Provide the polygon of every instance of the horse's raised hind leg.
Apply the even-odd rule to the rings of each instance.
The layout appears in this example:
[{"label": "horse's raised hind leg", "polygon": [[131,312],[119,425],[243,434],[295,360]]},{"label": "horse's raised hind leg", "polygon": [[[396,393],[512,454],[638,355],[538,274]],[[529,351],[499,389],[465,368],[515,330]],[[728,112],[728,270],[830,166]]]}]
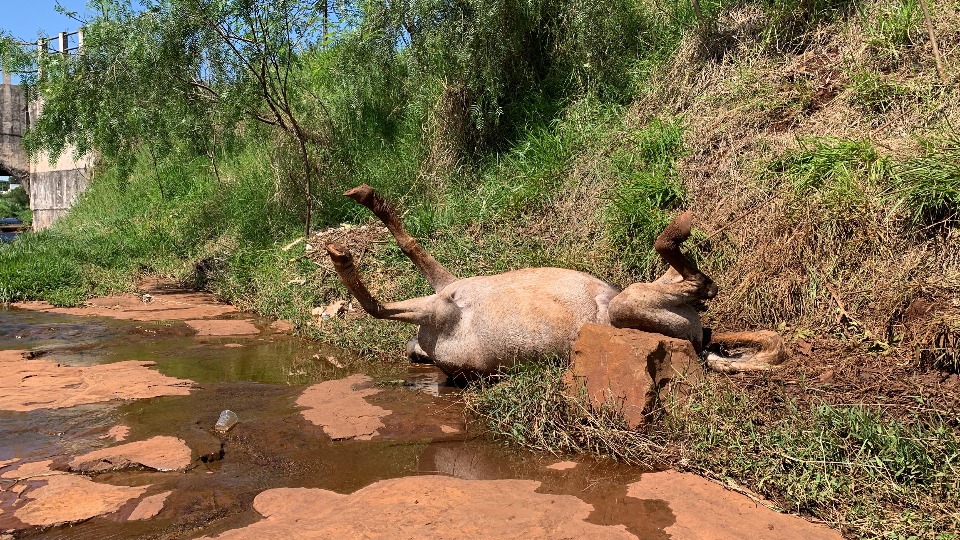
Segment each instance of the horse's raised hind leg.
[{"label": "horse's raised hind leg", "polygon": [[[689,238],[691,232],[692,212],[688,210],[672,221],[658,236],[654,243],[654,248],[663,260],[668,263],[673,270],[681,276],[685,282],[690,282],[697,285],[687,301],[714,298],[717,293],[717,288],[711,279],[698,269],[696,265],[681,252],[680,245]],[[669,271],[657,282],[669,280]]]},{"label": "horse's raised hind leg", "polygon": [[375,318],[399,321],[418,325],[429,324],[432,319],[436,296],[423,297],[392,303],[382,304],[373,297],[362,281],[354,262],[353,257],[349,250],[340,244],[331,244],[326,246],[328,254],[341,281],[351,292],[365,311]]},{"label": "horse's raised hind leg", "polygon": [[393,206],[370,186],[363,184],[343,193],[348,197],[368,208],[384,223],[396,240],[403,253],[409,258],[425,277],[433,289],[438,292],[447,285],[458,279],[426,252],[412,236],[407,233]]}]

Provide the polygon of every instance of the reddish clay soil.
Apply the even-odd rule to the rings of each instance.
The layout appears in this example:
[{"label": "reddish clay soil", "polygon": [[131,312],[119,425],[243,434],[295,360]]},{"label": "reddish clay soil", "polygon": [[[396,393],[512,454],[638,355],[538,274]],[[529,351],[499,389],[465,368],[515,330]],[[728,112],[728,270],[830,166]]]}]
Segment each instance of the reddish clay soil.
[{"label": "reddish clay soil", "polygon": [[575,468],[579,464],[571,461],[562,461],[545,467],[552,470],[563,471]]},{"label": "reddish clay soil", "polygon": [[70,470],[75,472],[96,473],[134,468],[145,468],[161,471],[181,471],[187,468],[192,461],[190,449],[182,439],[169,436],[156,436],[148,439],[97,450],[75,458],[69,464]]},{"label": "reddish clay soil", "polygon": [[676,518],[676,523],[665,528],[672,540],[739,540],[743,539],[764,540],[841,540],[842,536],[837,531],[806,521],[799,517],[773,511],[742,495],[729,491],[717,484],[696,475],[672,471],[644,474],[640,481],[629,486],[627,494],[631,497],[666,501]]},{"label": "reddish clay soil", "polygon": [[25,351],[0,351],[0,410],[15,411],[29,411],[39,409],[57,409],[86,404],[174,395],[186,395],[190,393],[191,381],[169,377],[149,368],[154,362],[128,361],[84,367],[65,366],[45,359],[29,360],[24,359]]},{"label": "reddish clay soil", "polygon": [[379,390],[373,387],[373,381],[366,375],[358,374],[339,380],[327,381],[308,387],[297,401],[297,405],[306,409],[301,412],[305,419],[316,425],[322,426],[325,433],[334,440],[344,439],[371,440],[385,424],[380,420],[390,414],[389,410],[371,404],[363,398],[378,394]]},{"label": "reddish clay soil", "polygon": [[321,489],[283,488],[268,490],[255,497],[254,508],[266,518],[247,527],[227,532],[216,538],[226,540],[277,538],[324,539],[332,538],[451,539],[559,539],[582,538],[637,539],[623,525],[603,526],[585,522],[593,507],[574,496],[535,493],[540,482],[525,480],[465,480],[442,476],[418,476],[381,481],[347,495]]}]

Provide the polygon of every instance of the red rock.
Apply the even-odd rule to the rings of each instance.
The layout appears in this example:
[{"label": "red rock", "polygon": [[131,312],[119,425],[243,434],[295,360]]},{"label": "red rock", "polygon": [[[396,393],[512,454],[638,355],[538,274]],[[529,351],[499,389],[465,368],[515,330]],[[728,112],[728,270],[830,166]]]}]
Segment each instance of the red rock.
[{"label": "red rock", "polygon": [[661,500],[667,502],[676,519],[675,523],[665,528],[665,532],[674,540],[842,540],[841,534],[824,526],[808,522],[797,516],[779,513],[759,504],[746,496],[730,491],[719,485],[696,475],[674,471],[644,474],[640,481],[628,487],[628,496],[645,500]]},{"label": "red rock", "polygon": [[254,501],[254,508],[266,518],[246,527],[221,534],[217,539],[232,540],[276,538],[319,539],[344,538],[423,539],[561,539],[600,538],[616,540],[636,539],[623,525],[605,526],[585,522],[593,510],[592,506],[573,496],[535,493],[541,483],[527,480],[466,480],[443,476],[418,476],[380,481],[348,495],[320,489],[292,488],[272,489],[259,494]]},{"label": "red rock", "polygon": [[259,330],[250,320],[186,320],[185,323],[196,331],[198,336],[235,336],[254,335],[259,334]]},{"label": "red rock", "polygon": [[578,463],[570,461],[564,461],[556,463],[547,466],[546,468],[548,469],[560,471],[568,470],[577,467]]},{"label": "red rock", "polygon": [[335,440],[344,439],[369,440],[385,425],[380,420],[391,412],[369,403],[363,398],[379,393],[378,389],[372,387],[372,379],[364,375],[358,374],[339,380],[327,381],[308,387],[296,402],[297,406],[304,407],[303,416],[313,424],[322,426],[326,434]]},{"label": "red rock", "polygon": [[567,381],[572,392],[585,388],[586,394],[595,407],[604,404],[621,407],[624,416],[632,429],[644,423],[649,414],[671,395],[682,395],[687,386],[702,378],[704,373],[692,344],[688,341],[631,329],[620,329],[605,325],[587,324],[582,327],[578,339],[573,345],[571,365],[567,374]]},{"label": "red rock", "polygon": [[150,486],[135,487],[119,486],[97,483],[84,476],[69,474],[52,470],[50,461],[27,463],[15,470],[4,474],[3,478],[29,479],[43,483],[38,487],[33,487],[25,490],[19,495],[28,501],[13,512],[13,517],[25,524],[33,526],[50,526],[78,522],[117,511],[128,502],[142,495]]},{"label": "red rock", "polygon": [[179,438],[168,436],[157,436],[146,440],[129,443],[97,450],[75,458],[69,464],[70,470],[80,472],[95,473],[141,467],[162,471],[173,471],[186,469],[192,461],[190,448]]},{"label": "red rock", "polygon": [[168,491],[158,494],[146,497],[137,505],[126,520],[133,521],[147,519],[154,517],[161,511],[166,500],[173,491]]},{"label": "red rock", "polygon": [[174,395],[189,395],[191,381],[169,377],[149,368],[154,362],[130,361],[84,367],[63,366],[49,360],[27,360],[23,358],[24,351],[0,351],[0,410],[17,411],[64,408],[78,405],[111,401],[117,399],[135,399]]}]

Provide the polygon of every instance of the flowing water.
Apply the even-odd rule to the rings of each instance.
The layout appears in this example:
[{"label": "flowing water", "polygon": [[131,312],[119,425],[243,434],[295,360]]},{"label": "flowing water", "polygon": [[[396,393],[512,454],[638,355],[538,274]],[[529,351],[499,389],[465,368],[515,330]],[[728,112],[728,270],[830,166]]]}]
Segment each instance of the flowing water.
[{"label": "flowing water", "polygon": [[[0,349],[34,351],[33,357],[79,367],[134,359],[154,361],[161,374],[196,381],[189,396],[174,396],[24,412],[0,411],[0,461],[19,457],[21,462],[51,459],[55,462],[112,444],[101,438],[112,425],[129,426],[128,442],[168,434],[184,440],[198,458],[186,472],[126,471],[94,475],[95,482],[129,486],[152,486],[149,492],[172,491],[157,517],[140,521],[124,521],[122,511],[72,525],[43,529],[25,527],[10,516],[16,498],[0,492],[0,530],[14,530],[16,538],[192,538],[237,528],[262,519],[252,506],[253,497],[264,490],[279,487],[310,487],[350,493],[379,480],[423,474],[449,475],[465,479],[532,479],[542,483],[537,492],[574,495],[595,507],[587,521],[599,524],[621,524],[642,539],[668,538],[662,530],[675,521],[665,502],[627,497],[627,485],[640,479],[640,469],[584,460],[576,468],[562,471],[547,468],[557,457],[514,450],[472,431],[465,425],[456,389],[446,386],[443,375],[430,366],[365,363],[346,352],[267,330],[266,321],[258,321],[262,333],[249,338],[199,338],[181,323],[120,321],[0,308]],[[380,392],[365,399],[390,411],[378,436],[369,441],[333,440],[301,415],[295,401],[309,385],[359,372],[366,373],[379,383]],[[228,434],[218,435],[212,428],[223,409],[236,411],[241,421]],[[457,428],[446,434],[435,429],[440,425]]]}]

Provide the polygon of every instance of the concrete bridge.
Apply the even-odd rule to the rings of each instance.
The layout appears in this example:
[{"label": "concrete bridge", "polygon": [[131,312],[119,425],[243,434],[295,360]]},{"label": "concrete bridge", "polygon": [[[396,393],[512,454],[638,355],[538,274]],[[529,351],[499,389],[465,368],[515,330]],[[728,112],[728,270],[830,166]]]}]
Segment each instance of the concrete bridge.
[{"label": "concrete bridge", "polygon": [[[43,230],[67,212],[79,195],[89,184],[89,171],[93,162],[90,158],[73,159],[73,148],[67,147],[57,161],[51,164],[48,155],[40,155],[31,161],[22,145],[22,138],[42,109],[41,101],[28,99],[22,86],[12,84],[10,73],[3,73],[0,88],[0,176],[9,176],[18,179],[29,194],[30,206],[33,213],[33,230]],[[60,53],[66,54],[71,52],[66,40],[71,34],[63,33],[53,40],[42,40],[38,43],[46,49],[48,41],[59,40]]]}]

